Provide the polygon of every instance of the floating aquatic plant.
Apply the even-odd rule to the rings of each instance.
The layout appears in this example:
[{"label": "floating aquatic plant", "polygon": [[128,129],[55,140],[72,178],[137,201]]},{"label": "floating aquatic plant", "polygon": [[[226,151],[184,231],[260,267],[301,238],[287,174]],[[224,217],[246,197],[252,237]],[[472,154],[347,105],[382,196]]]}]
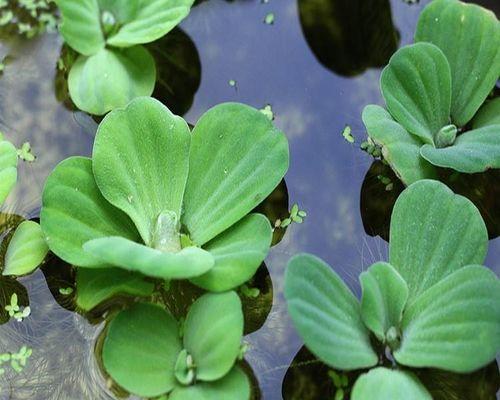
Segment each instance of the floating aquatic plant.
[{"label": "floating aquatic plant", "polygon": [[138,1],[120,0],[116,1],[102,0],[56,0],[62,15],[61,33],[68,45],[80,54],[70,71],[68,79],[70,97],[79,109],[97,115],[102,115],[113,109],[124,106],[135,97],[152,95],[155,86],[156,74],[154,59],[147,49],[141,45],[157,40],[169,32],[185,18],[189,13],[193,0],[160,0]]},{"label": "floating aquatic plant", "polygon": [[382,155],[405,185],[421,179],[437,177],[436,167],[448,168],[464,173],[479,173],[491,168],[500,168],[500,119],[500,103],[498,99],[486,101],[500,75],[500,24],[493,13],[477,5],[465,4],[457,0],[435,0],[424,9],[419,19],[415,37],[416,43],[402,48],[393,55],[381,78],[381,89],[388,111],[376,105],[368,105],[363,112],[363,120],[371,139],[382,148]]},{"label": "floating aquatic plant", "polygon": [[[485,259],[488,241],[486,228],[477,208],[466,198],[456,195],[441,182],[423,180],[409,186],[398,198],[392,214],[390,233],[389,262],[377,262],[360,275],[362,290],[361,304],[343,282],[328,265],[314,256],[306,254],[295,256],[289,263],[285,281],[285,295],[293,322],[300,335],[311,352],[330,367],[346,371],[376,367],[384,356],[375,349],[380,347],[390,352],[397,365],[408,367],[431,367],[461,373],[471,372],[486,365],[494,359],[500,348],[500,282],[492,271],[480,265]],[[388,399],[394,391],[405,394],[405,398],[431,398],[411,374],[400,370],[379,369],[370,372],[355,384],[352,399]],[[376,341],[381,345],[375,348],[371,341]]]},{"label": "floating aquatic plant", "polygon": [[56,30],[57,19],[56,18],[56,8],[53,0],[0,0],[0,34],[16,34],[31,38],[47,31],[52,32]]},{"label": "floating aquatic plant", "polygon": [[17,173],[18,157],[16,147],[8,141],[4,139],[3,135],[0,131],[0,205],[2,205],[17,182]]}]

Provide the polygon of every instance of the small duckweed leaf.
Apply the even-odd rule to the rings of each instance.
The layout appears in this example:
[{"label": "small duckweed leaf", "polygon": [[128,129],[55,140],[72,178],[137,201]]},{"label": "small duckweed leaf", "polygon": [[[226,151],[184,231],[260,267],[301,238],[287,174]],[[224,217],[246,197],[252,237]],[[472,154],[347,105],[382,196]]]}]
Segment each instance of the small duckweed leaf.
[{"label": "small duckweed leaf", "polygon": [[0,204],[1,206],[15,185],[17,180],[17,168],[18,162],[17,151],[14,145],[3,139],[3,135],[0,134]]},{"label": "small duckweed leaf", "polygon": [[500,125],[500,97],[498,97],[485,103],[479,110],[472,121],[473,129],[476,129],[491,125]]}]

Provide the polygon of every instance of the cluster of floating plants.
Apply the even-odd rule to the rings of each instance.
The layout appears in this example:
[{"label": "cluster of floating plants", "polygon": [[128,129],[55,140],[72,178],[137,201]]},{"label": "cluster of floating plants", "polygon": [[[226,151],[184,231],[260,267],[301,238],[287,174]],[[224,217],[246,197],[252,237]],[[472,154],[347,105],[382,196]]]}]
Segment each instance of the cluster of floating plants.
[{"label": "cluster of floating plants", "polygon": [[55,13],[56,8],[53,0],[0,0],[0,34],[5,35],[13,33],[31,38],[42,33],[56,31],[57,19]]}]

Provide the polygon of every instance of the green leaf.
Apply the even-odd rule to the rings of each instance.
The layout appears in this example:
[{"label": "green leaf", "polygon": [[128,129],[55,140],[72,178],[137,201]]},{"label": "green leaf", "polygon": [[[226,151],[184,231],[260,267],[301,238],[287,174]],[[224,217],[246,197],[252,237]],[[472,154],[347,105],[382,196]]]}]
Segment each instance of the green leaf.
[{"label": "green leaf", "polygon": [[155,397],[170,391],[175,387],[174,368],[177,357],[182,348],[179,336],[177,323],[173,317],[161,307],[154,304],[138,303],[131,308],[121,312],[111,321],[104,343],[102,356],[105,369],[118,384],[131,393],[145,397]]},{"label": "green leaf", "polygon": [[387,338],[387,333],[390,328],[398,328],[402,318],[404,308],[408,298],[408,288],[406,283],[396,270],[389,264],[384,262],[379,262],[374,264],[366,271],[360,274],[360,280],[362,288],[361,311],[362,319],[365,324],[377,337],[380,341],[385,342]]},{"label": "green leaf", "polygon": [[399,197],[395,204],[391,219],[390,232],[389,263],[395,267],[407,283],[410,291],[409,301],[454,271],[466,265],[483,263],[487,252],[488,238],[487,230],[479,212],[472,202],[464,197],[455,194],[445,185],[437,181],[423,180],[408,187]]},{"label": "green leaf", "polygon": [[82,247],[84,243],[97,238],[112,236],[122,236],[132,240],[139,240],[139,236],[135,227],[126,214],[114,207],[106,201],[97,187],[92,172],[92,162],[89,158],[81,157],[70,157],[59,164],[48,177],[43,191],[40,221],[47,242],[51,251],[68,263],[84,267],[102,267],[100,260],[90,254],[83,251]]},{"label": "green leaf", "polygon": [[268,219],[260,214],[250,214],[208,243],[203,247],[215,258],[215,266],[205,274],[191,280],[194,284],[210,291],[220,292],[232,289],[251,279],[269,252],[272,238],[272,230]]},{"label": "green leaf", "polygon": [[288,143],[285,135],[275,129],[269,119],[258,110],[242,104],[226,103],[214,107],[202,116],[193,131],[190,158],[189,173],[185,196],[185,206],[183,221],[189,231],[191,238],[196,244],[201,246],[242,218],[267,197],[280,182],[288,168]]},{"label": "green leaf", "polygon": [[389,111],[394,118],[407,130],[418,137],[424,142],[430,144],[434,143],[434,137],[442,127],[449,124],[451,97],[451,79],[450,68],[445,56],[439,48],[429,43],[418,43],[400,48],[391,58],[387,67],[383,70],[381,78],[381,90]]},{"label": "green leaf", "polygon": [[476,173],[483,172],[492,168],[500,168],[500,124],[496,125],[490,125],[460,134],[452,146],[441,148],[436,148],[430,145],[424,145],[421,149],[421,155],[429,162],[439,167],[450,168],[463,173]]},{"label": "green leaf", "polygon": [[181,212],[183,195],[188,173],[189,161],[190,135],[189,127],[183,119],[172,114],[163,104],[152,98],[139,98],[132,101],[126,108],[112,111],[101,123],[96,134],[93,152],[93,167],[96,181],[102,193],[109,202],[129,215],[134,222],[145,243],[152,246],[154,233],[160,214],[166,211],[174,212],[179,222]]},{"label": "green leaf", "polygon": [[301,254],[294,257],[289,261],[285,277],[285,297],[287,301],[289,313],[296,329],[306,345],[314,355],[331,367],[344,370],[350,370],[369,367],[376,365],[378,357],[371,347],[369,333],[362,321],[359,302],[336,273],[320,259],[308,254]]},{"label": "green leaf", "polygon": [[451,68],[452,84],[452,93],[451,114],[453,123],[459,126],[465,126],[469,122],[486,98],[494,86],[499,76],[500,66],[500,24],[493,13],[479,6],[465,3],[455,0],[434,0],[423,11],[420,15],[415,37],[416,41],[430,42],[436,45],[444,52]]},{"label": "green leaf", "polygon": [[374,142],[382,147],[382,155],[402,182],[408,185],[419,180],[429,178],[434,178],[437,176],[435,168],[420,156],[420,150],[422,143],[419,139],[412,135],[391,117],[389,113],[381,107],[374,105],[367,105],[363,111],[362,118],[370,137]]},{"label": "green leaf", "polygon": [[432,400],[432,396],[412,373],[380,367],[371,370],[359,377],[354,386],[351,397],[352,400],[383,400],[394,399],[417,400]]},{"label": "green leaf", "polygon": [[60,32],[67,44],[79,53],[88,56],[95,54],[105,47],[105,42],[103,34],[101,30],[101,18],[97,0],[55,0],[62,16],[62,23],[59,28]]},{"label": "green leaf", "polygon": [[99,269],[79,268],[77,272],[76,284],[77,288],[76,302],[78,306],[85,311],[89,311],[100,304],[118,295],[143,296],[148,296],[152,294],[154,288],[154,284],[144,280],[144,276],[117,268],[105,268]]},{"label": "green leaf", "polygon": [[196,247],[187,247],[176,253],[163,252],[135,242],[123,237],[118,237],[106,237],[88,241],[83,246],[84,251],[90,256],[94,257],[100,260],[102,264],[110,265],[141,273],[147,276],[164,279],[188,279],[206,273],[214,264],[214,258],[206,251]]},{"label": "green leaf", "polygon": [[482,266],[467,266],[451,274],[420,295],[406,310],[403,319],[403,338],[401,346],[394,354],[397,361],[402,364],[414,367],[433,367],[461,373],[472,372],[494,360],[500,345],[500,282],[493,272]]},{"label": "green leaf", "polygon": [[112,14],[117,24],[120,25],[129,22],[134,19],[138,11],[138,8],[140,4],[140,1],[116,0],[97,0],[99,4],[99,7],[102,13],[106,11]]},{"label": "green leaf", "polygon": [[500,125],[500,96],[494,99],[483,104],[475,116],[472,122],[473,129],[476,129],[491,125]]},{"label": "green leaf", "polygon": [[213,382],[199,382],[192,386],[180,387],[175,388],[168,398],[170,400],[228,400],[232,399],[245,400],[250,400],[251,391],[250,382],[245,373],[238,367],[234,367],[228,374],[221,379]]},{"label": "green leaf", "polygon": [[3,139],[3,135],[0,132],[0,204],[1,206],[15,185],[17,180],[17,167],[18,163],[17,150],[13,144]]},{"label": "green leaf", "polygon": [[238,357],[243,333],[243,317],[241,301],[234,291],[218,294],[209,293],[202,296],[193,303],[184,322],[184,347],[193,358],[196,369],[196,379],[204,381],[213,381],[221,378],[230,371]]},{"label": "green leaf", "polygon": [[34,271],[43,261],[49,250],[44,238],[43,232],[38,224],[32,221],[23,221],[17,228],[9,243],[7,250],[5,254],[3,275],[11,275],[20,276],[28,274]]},{"label": "green leaf", "polygon": [[156,75],[154,60],[148,50],[141,46],[135,46],[124,49],[108,49],[104,48],[92,56],[80,56],[72,67],[68,77],[68,85],[71,98],[77,107],[83,111],[96,115],[102,115],[116,108],[123,107],[136,97],[145,96],[150,96],[154,90]]}]

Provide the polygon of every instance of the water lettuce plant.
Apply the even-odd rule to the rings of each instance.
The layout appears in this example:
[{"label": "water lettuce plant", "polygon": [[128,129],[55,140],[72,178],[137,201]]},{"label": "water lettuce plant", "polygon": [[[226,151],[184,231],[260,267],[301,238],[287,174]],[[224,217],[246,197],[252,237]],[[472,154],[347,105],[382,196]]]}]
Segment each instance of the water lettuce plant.
[{"label": "water lettuce plant", "polygon": [[167,311],[157,304],[137,303],[127,310],[120,312],[110,323],[103,347],[102,356],[105,369],[118,384],[131,393],[146,397],[152,397],[168,394],[168,400],[193,399],[217,400],[222,398],[248,400],[250,396],[250,383],[245,373],[235,364],[241,353],[241,343],[243,332],[243,316],[239,297],[233,292],[215,294],[211,293],[203,295],[192,304],[184,321],[180,323]]},{"label": "water lettuce plant", "polygon": [[68,79],[69,92],[72,100],[79,109],[97,115],[102,115],[115,108],[124,106],[135,97],[152,95],[155,86],[156,74],[154,59],[147,49],[142,45],[156,40],[165,35],[184,19],[189,13],[193,0],[142,0],[138,1],[120,0],[56,0],[62,16],[60,32],[69,46],[80,54],[70,71]]},{"label": "water lettuce plant", "polygon": [[[471,372],[486,365],[494,359],[500,348],[500,282],[492,271],[481,265],[486,257],[488,238],[486,228],[477,208],[467,199],[455,194],[442,183],[430,180],[422,180],[409,186],[398,198],[393,211],[390,230],[389,263],[377,262],[360,275],[362,297],[360,303],[338,275],[322,260],[307,254],[298,255],[290,260],[285,279],[285,295],[290,315],[299,334],[313,354],[332,368],[349,371],[384,365],[384,349],[389,350],[397,367],[429,367],[461,373]],[[405,398],[431,398],[411,374],[397,368],[373,370],[356,382],[352,399],[387,399],[396,389],[405,394]]]},{"label": "water lettuce plant", "polygon": [[91,268],[116,267],[164,280],[189,279],[198,286],[210,291],[224,291],[237,287],[252,277],[266,256],[271,244],[272,230],[269,220],[261,214],[250,212],[269,195],[282,179],[288,167],[288,143],[284,134],[275,129],[266,116],[256,109],[237,103],[221,104],[206,112],[200,119],[191,133],[187,124],[182,118],[175,116],[160,102],[151,98],[136,98],[127,107],[110,112],[100,124],[96,135],[92,158],[72,157],[59,164],[46,181],[42,198],[41,225],[50,249],[63,260],[78,267]]},{"label": "water lettuce plant", "polygon": [[420,179],[437,177],[437,167],[449,168],[464,173],[479,173],[491,168],[500,168],[500,147],[498,139],[500,134],[500,104],[498,100],[485,101],[496,83],[500,75],[500,23],[493,13],[477,5],[466,4],[456,0],[435,0],[425,7],[419,18],[414,44],[402,48],[395,53],[382,73],[380,84],[388,111],[377,105],[369,105],[364,109],[362,117],[370,138],[381,147],[383,156],[401,180],[408,185]]}]

